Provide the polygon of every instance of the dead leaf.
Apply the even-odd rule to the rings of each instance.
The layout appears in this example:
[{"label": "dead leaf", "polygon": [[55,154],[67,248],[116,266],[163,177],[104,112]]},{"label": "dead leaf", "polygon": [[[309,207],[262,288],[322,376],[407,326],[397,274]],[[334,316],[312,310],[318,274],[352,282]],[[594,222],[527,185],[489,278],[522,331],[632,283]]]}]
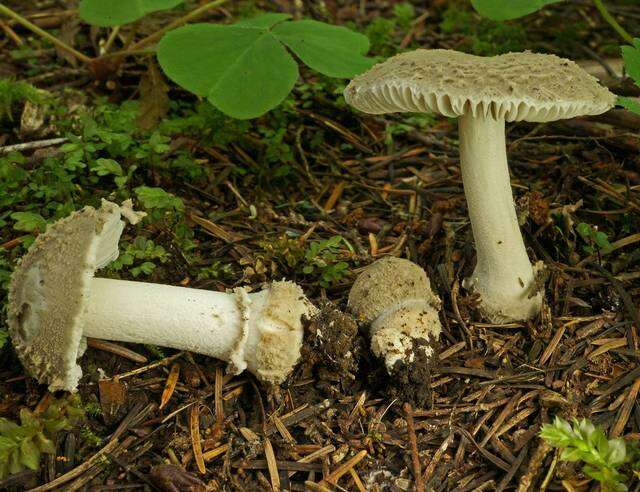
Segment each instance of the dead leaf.
[{"label": "dead leaf", "polygon": [[149,61],[147,73],[141,79],[139,87],[140,95],[140,110],[136,123],[139,129],[144,130],[150,130],[156,127],[160,120],[167,114],[169,107],[169,98],[167,94],[169,89],[155,61]]},{"label": "dead leaf", "polygon": [[164,390],[161,397],[161,402],[159,408],[160,410],[165,407],[170,400],[174,392],[178,379],[180,372],[180,364],[173,364],[167,379]]},{"label": "dead leaf", "polygon": [[108,421],[116,415],[120,407],[126,402],[127,390],[125,385],[117,379],[101,379],[98,384],[99,388],[100,402],[105,418]]}]

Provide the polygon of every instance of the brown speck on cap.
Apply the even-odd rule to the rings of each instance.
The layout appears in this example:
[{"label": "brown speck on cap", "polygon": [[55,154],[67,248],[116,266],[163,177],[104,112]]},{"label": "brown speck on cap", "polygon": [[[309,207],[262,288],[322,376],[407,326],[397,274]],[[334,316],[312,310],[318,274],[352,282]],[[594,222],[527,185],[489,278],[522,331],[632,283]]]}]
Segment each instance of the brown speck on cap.
[{"label": "brown speck on cap", "polygon": [[417,50],[397,55],[377,65],[352,80],[345,90],[346,102],[365,113],[380,114],[395,112],[436,112],[451,118],[470,113],[474,116],[490,116],[508,121],[545,122],[585,115],[601,114],[614,106],[616,97],[574,62],[554,55],[526,52],[505,54],[492,57],[482,57],[445,49]]},{"label": "brown speck on cap", "polygon": [[90,298],[90,281],[95,271],[118,257],[118,243],[124,224],[120,219],[121,209],[114,203],[104,201],[101,208],[86,207],[47,227],[46,231],[38,236],[12,275],[8,298],[8,325],[13,344],[20,359],[29,373],[41,383],[48,384],[51,391],[60,390],[74,391],[82,373],[75,360],[85,348],[82,334],[82,317],[84,303]]}]

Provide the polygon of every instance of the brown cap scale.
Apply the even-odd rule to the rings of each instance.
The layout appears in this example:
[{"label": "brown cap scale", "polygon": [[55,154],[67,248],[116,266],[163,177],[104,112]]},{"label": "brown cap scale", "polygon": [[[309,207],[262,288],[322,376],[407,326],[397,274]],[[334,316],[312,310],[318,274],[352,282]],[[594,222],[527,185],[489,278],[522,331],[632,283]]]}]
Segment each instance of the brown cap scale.
[{"label": "brown cap scale", "polygon": [[535,290],[535,267],[531,265],[521,235],[514,206],[506,155],[505,122],[520,121],[545,122],[605,112],[615,104],[615,96],[572,61],[549,55],[526,52],[487,57],[480,57],[449,50],[428,50],[420,49],[393,57],[352,80],[345,91],[346,101],[359,110],[374,114],[401,112],[435,112],[446,116],[459,118],[460,161],[462,176],[477,252],[477,268],[464,285],[480,294],[482,312],[493,322],[505,322],[531,318],[539,312],[543,295]]},{"label": "brown cap scale", "polygon": [[[406,367],[418,360],[427,360],[430,365],[437,356],[438,340],[441,328],[438,313],[441,302],[431,289],[429,280],[424,270],[409,260],[392,257],[385,257],[366,267],[353,284],[348,301],[349,308],[358,320],[369,325],[371,340],[371,348],[375,355],[385,360],[386,369],[392,374],[397,368],[398,363]],[[419,349],[422,353],[416,354]]]}]

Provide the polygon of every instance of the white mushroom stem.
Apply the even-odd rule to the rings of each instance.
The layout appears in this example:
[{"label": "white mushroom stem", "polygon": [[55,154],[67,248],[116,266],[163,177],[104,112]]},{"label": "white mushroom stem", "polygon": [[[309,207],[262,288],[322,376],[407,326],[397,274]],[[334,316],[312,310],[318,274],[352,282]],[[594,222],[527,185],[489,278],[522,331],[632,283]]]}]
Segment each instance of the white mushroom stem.
[{"label": "white mushroom stem", "polygon": [[[236,289],[234,294],[157,284],[98,278],[91,278],[90,283],[91,297],[87,300],[82,322],[84,336],[108,340],[149,344],[195,352],[230,362],[230,370],[236,374],[247,368],[264,380],[280,383],[298,359],[302,337],[301,317],[313,309],[295,284],[285,282],[273,283],[269,289],[249,294],[243,289]],[[276,295],[271,291],[280,288]]]},{"label": "white mushroom stem", "polygon": [[542,297],[540,293],[530,296],[534,290],[534,270],[528,257],[518,223],[510,182],[506,151],[504,119],[466,114],[459,118],[459,141],[462,178],[477,252],[477,264],[472,277],[466,280],[465,286],[480,294],[482,310],[491,321],[498,323],[532,318],[540,311]]}]

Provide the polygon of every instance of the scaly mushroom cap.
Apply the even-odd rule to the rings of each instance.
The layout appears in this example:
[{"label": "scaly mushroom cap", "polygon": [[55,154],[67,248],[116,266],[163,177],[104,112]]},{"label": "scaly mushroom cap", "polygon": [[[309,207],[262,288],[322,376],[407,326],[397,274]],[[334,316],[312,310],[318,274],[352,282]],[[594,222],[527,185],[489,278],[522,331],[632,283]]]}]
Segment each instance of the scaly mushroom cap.
[{"label": "scaly mushroom cap", "polygon": [[394,257],[384,257],[365,268],[355,281],[350,292],[348,300],[348,306],[357,319],[366,323],[371,323],[388,307],[408,299],[419,299],[426,300],[437,310],[440,305],[440,300],[431,289],[430,282],[424,270],[416,264],[408,260]]},{"label": "scaly mushroom cap", "polygon": [[379,114],[395,112],[435,112],[450,117],[457,117],[467,113],[509,121],[521,121],[544,122],[571,118],[576,116],[601,114],[614,106],[616,97],[574,62],[554,55],[526,52],[505,54],[492,57],[482,57],[444,49],[427,50],[419,49],[392,57],[353,79],[345,90],[344,95],[349,104],[366,113]]},{"label": "scaly mushroom cap", "polygon": [[115,204],[103,200],[102,207],[98,210],[88,206],[47,227],[46,231],[38,236],[13,273],[9,290],[8,317],[9,332],[18,356],[29,373],[41,383],[48,383],[50,391],[61,390],[74,391],[82,372],[76,361],[86,347],[82,334],[81,318],[84,305],[90,295],[89,283],[95,271],[118,257],[118,242],[124,226],[121,216],[121,209]]},{"label": "scaly mushroom cap", "polygon": [[349,308],[360,321],[370,324],[371,348],[375,355],[383,359],[390,374],[411,366],[414,362],[419,365],[427,365],[423,369],[429,370],[435,360],[441,328],[438,312],[440,308],[441,302],[431,289],[429,280],[424,270],[409,260],[392,257],[386,257],[368,266],[357,278],[350,292],[348,302]]}]

